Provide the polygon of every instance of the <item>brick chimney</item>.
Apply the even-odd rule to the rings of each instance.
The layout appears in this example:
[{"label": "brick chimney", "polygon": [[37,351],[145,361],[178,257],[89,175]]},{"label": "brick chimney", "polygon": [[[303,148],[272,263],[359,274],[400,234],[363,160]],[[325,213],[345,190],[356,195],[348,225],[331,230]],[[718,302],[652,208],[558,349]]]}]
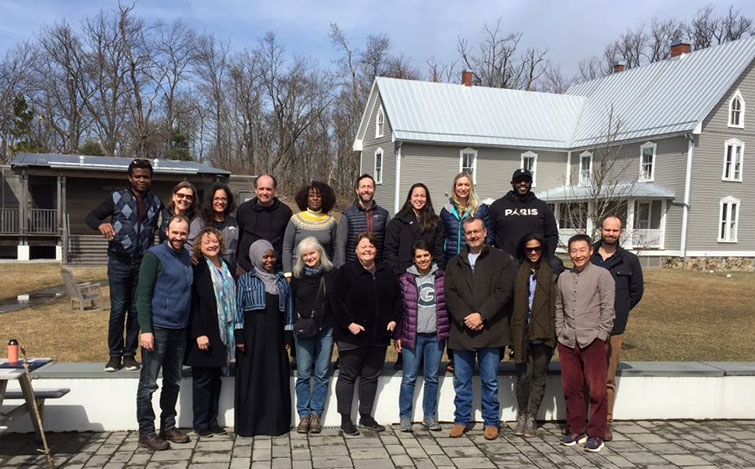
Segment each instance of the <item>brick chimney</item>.
[{"label": "brick chimney", "polygon": [[612,65],[612,73],[616,73],[623,72],[625,69],[625,62],[621,61],[614,61]]},{"label": "brick chimney", "polygon": [[691,49],[690,44],[680,39],[676,39],[672,42],[671,47],[670,56],[675,57],[679,56],[683,54],[690,53]]},{"label": "brick chimney", "polygon": [[466,71],[462,71],[462,85],[467,86],[471,87],[472,86],[473,78],[473,72],[468,70],[464,70]]}]

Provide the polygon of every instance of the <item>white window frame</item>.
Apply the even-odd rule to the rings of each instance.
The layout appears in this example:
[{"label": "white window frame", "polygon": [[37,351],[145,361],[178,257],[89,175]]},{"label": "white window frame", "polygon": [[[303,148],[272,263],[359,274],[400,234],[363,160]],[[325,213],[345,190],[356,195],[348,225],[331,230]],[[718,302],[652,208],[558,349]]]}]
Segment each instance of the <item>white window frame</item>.
[{"label": "white window frame", "polygon": [[[739,139],[733,138],[726,141],[724,147],[724,153],[722,173],[722,180],[732,182],[743,182],[743,163],[745,148],[745,143]],[[739,173],[738,177],[734,177],[735,171],[734,169],[736,161],[732,160],[731,174],[727,176],[727,160],[729,147],[735,148],[740,146],[739,159]],[[731,155],[735,156],[734,149]]]},{"label": "white window frame", "polygon": [[[635,203],[636,204],[633,221],[634,225],[640,225],[646,222],[646,227],[639,226],[632,229],[643,229],[647,230],[651,229],[652,221],[652,205],[653,207],[652,200],[636,200]],[[640,216],[641,211],[639,210],[643,205],[647,207],[647,215],[646,219],[641,219]]]},{"label": "white window frame", "polygon": [[[375,181],[375,184],[383,184],[384,160],[384,152],[382,148],[378,147],[374,153],[374,160],[373,173]],[[380,159],[380,164],[378,168],[378,154]]]},{"label": "white window frame", "polygon": [[[744,129],[745,107],[745,102],[739,90],[737,89],[732,97],[729,101],[728,112],[728,127]],[[734,124],[732,119],[733,113],[733,103],[738,100],[740,104],[739,115],[739,124]]]},{"label": "white window frame", "polygon": [[[579,166],[578,171],[578,182],[579,186],[586,186],[590,185],[593,173],[593,165],[594,161],[593,157],[593,153],[589,151],[585,151],[580,154]],[[583,173],[582,162],[585,157],[589,157],[590,161],[589,174],[586,181],[583,177]]]},{"label": "white window frame", "polygon": [[471,171],[473,182],[472,180],[473,185],[477,185],[477,161],[478,151],[470,147],[460,150],[459,156],[460,154],[459,165],[459,172],[465,171],[464,160],[464,154],[472,154],[472,162]]},{"label": "white window frame", "polygon": [[[741,209],[741,201],[734,197],[728,196],[721,199],[719,216],[717,226],[717,239],[719,243],[737,243],[737,235],[739,223],[739,217]],[[733,221],[731,218],[732,207],[736,206],[736,213]],[[724,207],[727,207],[726,214],[726,219],[724,219]],[[723,237],[722,235],[722,226],[725,222]]]},{"label": "white window frame", "polygon": [[[655,173],[656,162],[657,148],[657,144],[653,142],[649,141],[640,146],[640,156],[639,171],[638,182],[653,182]],[[644,151],[648,148],[652,148],[653,152],[652,158],[649,178],[644,177]]]},{"label": "white window frame", "polygon": [[378,109],[376,116],[375,138],[380,138],[384,136],[385,114],[381,104]]},{"label": "white window frame", "polygon": [[520,163],[520,168],[526,168],[524,163],[525,159],[531,159],[533,160],[531,169],[530,170],[532,174],[532,187],[536,187],[537,169],[537,163],[538,155],[532,151],[528,151],[521,154]]}]

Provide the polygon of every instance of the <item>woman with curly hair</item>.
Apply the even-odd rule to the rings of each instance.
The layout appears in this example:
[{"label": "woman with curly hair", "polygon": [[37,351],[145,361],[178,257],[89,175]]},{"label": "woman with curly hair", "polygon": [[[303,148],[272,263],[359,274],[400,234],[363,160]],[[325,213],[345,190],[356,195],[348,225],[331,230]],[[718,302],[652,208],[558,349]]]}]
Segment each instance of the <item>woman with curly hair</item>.
[{"label": "woman with curly hair", "polygon": [[286,277],[290,278],[296,259],[295,248],[305,237],[314,236],[327,253],[328,258],[332,259],[334,254],[337,225],[336,219],[329,214],[330,210],[334,207],[336,200],[335,192],[328,184],[318,181],[313,181],[298,191],[295,197],[295,202],[301,211],[292,216],[285,231],[282,249],[282,257],[283,271]]}]

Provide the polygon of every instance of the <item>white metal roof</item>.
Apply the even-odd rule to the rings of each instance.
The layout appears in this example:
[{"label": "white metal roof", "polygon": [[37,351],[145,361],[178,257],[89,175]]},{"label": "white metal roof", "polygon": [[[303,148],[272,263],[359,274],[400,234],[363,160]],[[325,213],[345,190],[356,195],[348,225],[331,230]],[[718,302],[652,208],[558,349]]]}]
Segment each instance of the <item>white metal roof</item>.
[{"label": "white metal roof", "polygon": [[[636,183],[629,182],[615,184],[602,188],[600,197],[607,197],[614,196],[638,198],[663,199],[674,199],[675,195],[674,191],[652,183]],[[596,194],[596,190],[590,187],[577,185],[565,186],[567,185],[536,192],[537,197],[547,202],[591,200]]]},{"label": "white metal roof", "polygon": [[606,143],[609,115],[619,122],[617,141],[695,131],[709,113],[755,58],[755,37],[731,42],[571,86],[564,95],[557,94],[406,80],[381,77],[376,78],[354,145],[359,150],[376,101],[375,97],[378,92],[392,128],[394,140],[462,145],[503,146],[568,150]]},{"label": "white metal roof", "polygon": [[[92,156],[51,153],[18,153],[11,162],[12,167],[46,167],[62,169],[74,169],[98,171],[127,171],[130,162],[134,159],[123,157]],[[154,173],[165,174],[171,173],[180,174],[190,174],[230,175],[230,171],[219,169],[197,161],[188,161],[157,159],[149,159]]]}]

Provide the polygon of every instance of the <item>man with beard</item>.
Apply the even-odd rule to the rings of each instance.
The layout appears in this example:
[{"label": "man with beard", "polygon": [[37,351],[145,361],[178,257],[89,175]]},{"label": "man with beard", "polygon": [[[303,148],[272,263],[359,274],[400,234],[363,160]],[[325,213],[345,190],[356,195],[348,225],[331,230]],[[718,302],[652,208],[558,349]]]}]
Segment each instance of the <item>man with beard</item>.
[{"label": "man with beard", "polygon": [[555,258],[554,254],[558,243],[558,230],[555,218],[551,209],[545,202],[537,198],[531,190],[532,184],[532,173],[526,169],[518,169],[513,173],[511,182],[512,190],[496,201],[490,207],[490,214],[494,224],[494,238],[495,246],[503,250],[513,257],[517,257],[517,248],[524,235],[530,233],[543,235],[546,240],[549,256]]},{"label": "man with beard", "polygon": [[355,191],[357,195],[357,200],[344,211],[337,228],[334,266],[339,267],[356,259],[355,248],[355,240],[358,233],[365,232],[374,232],[378,241],[376,261],[381,262],[383,258],[383,243],[387,224],[389,220],[389,215],[387,210],[381,207],[373,200],[375,192],[375,181],[369,174],[363,174],[357,180]]},{"label": "man with beard", "polygon": [[135,159],[128,166],[129,187],[115,191],[86,216],[85,222],[89,227],[100,232],[108,242],[108,276],[111,306],[108,331],[109,360],[105,366],[105,371],[113,372],[122,368],[133,371],[138,369],[139,365],[135,358],[138,341],[139,326],[137,320],[136,293],[140,264],[145,253],[154,243],[154,236],[157,229],[159,215],[163,208],[160,198],[149,191],[153,172],[151,164],[145,159]]},{"label": "man with beard", "polygon": [[290,208],[276,197],[277,189],[277,182],[273,176],[266,174],[262,174],[255,179],[255,198],[241,204],[238,208],[236,218],[239,231],[237,247],[237,268],[235,273],[239,276],[251,269],[251,263],[248,256],[250,246],[259,239],[265,239],[273,245],[276,255],[276,269],[280,270],[282,266],[282,248],[284,234],[292,213]]},{"label": "man with beard", "polygon": [[[190,255],[184,247],[189,232],[189,220],[182,215],[173,215],[169,221],[166,241],[148,250],[143,259],[140,270],[137,291],[137,304],[143,364],[137,390],[137,415],[139,430],[139,445],[155,451],[170,449],[169,441],[176,443],[189,443],[189,437],[176,428],[176,404],[178,396],[187,338],[187,329],[190,316],[193,273]],[[163,376],[160,400],[161,411],[159,436],[155,434],[154,413],[152,406],[152,395],[158,388],[156,382],[161,369]]]},{"label": "man with beard", "polygon": [[612,441],[612,421],[616,390],[615,376],[620,358],[620,354],[623,337],[629,313],[641,300],[644,290],[643,273],[637,256],[627,251],[620,246],[620,238],[624,231],[620,218],[616,216],[608,216],[602,220],[600,232],[601,238],[593,247],[593,253],[591,261],[594,265],[603,267],[610,272],[615,282],[615,322],[608,343],[607,396],[608,405],[605,441]]}]

